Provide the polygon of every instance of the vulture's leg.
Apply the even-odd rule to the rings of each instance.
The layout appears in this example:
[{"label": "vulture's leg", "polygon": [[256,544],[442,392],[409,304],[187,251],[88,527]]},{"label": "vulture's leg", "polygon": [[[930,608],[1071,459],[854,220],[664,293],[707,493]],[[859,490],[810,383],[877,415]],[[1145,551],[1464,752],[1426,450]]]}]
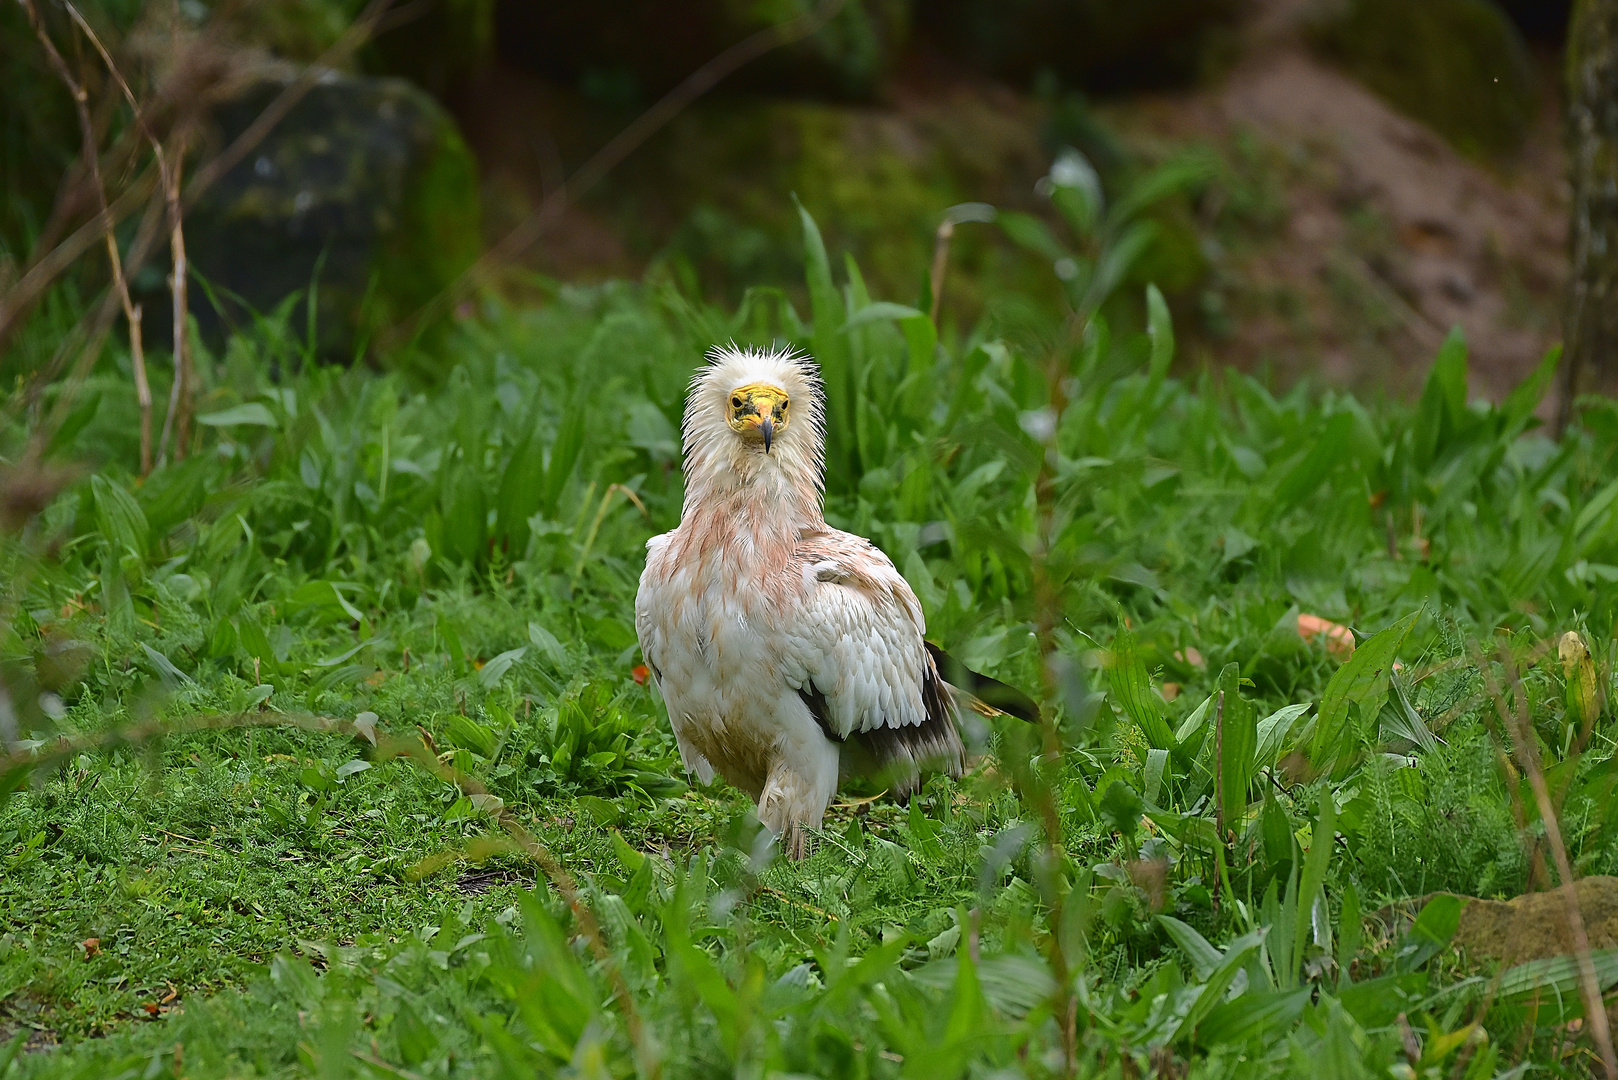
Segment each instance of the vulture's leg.
[{"label": "vulture's leg", "polygon": [[838,777],[839,755],[837,745],[821,738],[817,744],[800,744],[792,748],[791,761],[785,755],[774,764],[760,794],[758,809],[759,820],[782,840],[783,848],[791,859],[800,860],[808,854],[808,830],[820,828],[827,807],[835,793]]}]

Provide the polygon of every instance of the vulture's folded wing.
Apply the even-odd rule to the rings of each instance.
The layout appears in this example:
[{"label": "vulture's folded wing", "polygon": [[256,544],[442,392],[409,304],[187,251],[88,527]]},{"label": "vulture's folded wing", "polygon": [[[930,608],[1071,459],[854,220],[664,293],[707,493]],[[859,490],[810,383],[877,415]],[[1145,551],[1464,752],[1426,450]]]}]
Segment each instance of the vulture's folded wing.
[{"label": "vulture's folded wing", "polygon": [[798,547],[798,571],[802,574],[804,599],[787,631],[792,639],[793,670],[788,678],[828,736],[841,743],[854,737],[871,751],[878,766],[896,760],[907,764],[936,763],[958,772],[964,753],[955,724],[954,706],[924,642],[924,617],[916,595],[885,554],[864,539],[831,529],[807,535]]}]

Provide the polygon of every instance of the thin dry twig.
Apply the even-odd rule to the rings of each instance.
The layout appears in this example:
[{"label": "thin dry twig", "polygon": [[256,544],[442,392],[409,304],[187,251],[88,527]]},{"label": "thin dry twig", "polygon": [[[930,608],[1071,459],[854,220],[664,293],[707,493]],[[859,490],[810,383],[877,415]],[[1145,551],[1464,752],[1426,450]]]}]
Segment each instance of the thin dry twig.
[{"label": "thin dry twig", "polygon": [[1489,665],[1479,663],[1502,725],[1512,740],[1517,757],[1528,777],[1561,881],[1560,890],[1564,903],[1570,938],[1578,967],[1586,1021],[1609,1080],[1618,1080],[1618,1057],[1615,1053],[1600,986],[1593,962],[1588,936],[1577,896],[1574,874],[1561,833],[1558,818],[1540,763],[1536,738],[1528,712],[1527,696],[1509,649],[1502,646],[1498,653],[1512,692],[1515,708],[1509,707]]},{"label": "thin dry twig", "polygon": [[175,433],[175,460],[184,459],[189,441],[192,372],[190,360],[188,314],[188,265],[184,241],[181,190],[184,147],[182,134],[172,161],[164,171],[164,195],[170,229],[172,269],[169,281],[172,301],[174,375],[158,453],[160,459],[166,459],[171,432]]},{"label": "thin dry twig", "polygon": [[835,17],[848,0],[823,0],[814,10],[754,33],[704,64],[617,134],[542,201],[541,205],[425,306],[385,335],[385,345],[409,339],[414,330],[446,311],[500,267],[516,259],[544,235],[571,203],[578,200],[657,132],[731,73],[772,51],[813,34]]},{"label": "thin dry twig", "polygon": [[108,209],[82,225],[52,249],[35,260],[0,298],[0,343],[5,340],[21,318],[46,291],[52,282],[101,240],[106,231],[113,228],[146,199],[154,179],[150,174],[142,174],[129,184],[110,204]]},{"label": "thin dry twig", "polygon": [[[102,346],[116,319],[119,309],[119,298],[114,290],[108,289],[93,315],[79,324],[64,339],[51,360],[31,379],[26,392],[7,404],[4,413],[12,413],[18,401],[26,412],[35,413],[46,388],[59,374],[69,355],[78,350],[78,358],[68,375],[49,417],[35,425],[28,452],[33,459],[38,460],[74,403],[78,389],[101,352]],[[143,219],[124,261],[126,273],[132,272],[143,265],[156,235],[156,227],[161,218],[161,202],[154,202]]]},{"label": "thin dry twig", "polygon": [[929,278],[931,297],[929,317],[936,327],[941,310],[943,291],[947,268],[950,244],[955,230],[955,222],[947,215],[936,229],[934,253]]},{"label": "thin dry twig", "polygon": [[[100,56],[108,72],[120,89],[132,113],[137,128],[150,145],[166,191],[170,188],[168,163],[162,144],[151,128],[137,98],[98,35],[70,0],[63,0],[66,10]],[[131,352],[141,419],[141,476],[149,475],[153,464],[152,449],[152,400],[146,370],[140,331],[140,306],[130,306],[127,288],[122,286],[120,277],[120,285],[131,328]],[[98,192],[103,217],[109,212],[105,197],[98,182]],[[109,247],[116,251],[110,224],[107,231]]]}]

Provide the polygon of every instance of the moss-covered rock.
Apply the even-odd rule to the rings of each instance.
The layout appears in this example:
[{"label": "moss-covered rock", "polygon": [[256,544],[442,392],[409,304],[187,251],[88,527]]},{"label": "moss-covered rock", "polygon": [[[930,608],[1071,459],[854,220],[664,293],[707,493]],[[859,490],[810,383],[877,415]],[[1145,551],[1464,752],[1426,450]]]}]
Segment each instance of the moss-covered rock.
[{"label": "moss-covered rock", "polygon": [[929,39],[951,57],[988,74],[1025,83],[1046,71],[1072,85],[1103,92],[1189,83],[1207,72],[1234,49],[1234,25],[1243,7],[1240,0],[932,0],[916,10],[916,35]]},{"label": "moss-covered rock", "polygon": [[1495,156],[1512,152],[1521,145],[1536,110],[1536,87],[1530,58],[1519,31],[1498,6],[1485,0],[1351,0],[1334,15],[1314,25],[1311,36],[1316,48],[1406,114],[1429,125],[1464,153]]},{"label": "moss-covered rock", "polygon": [[[1511,964],[1575,953],[1567,921],[1565,900],[1558,889],[1549,892],[1524,894],[1507,901],[1472,899],[1464,908],[1453,944],[1475,958],[1493,958]],[[1618,948],[1618,877],[1594,876],[1577,880],[1575,888],[1590,948],[1596,949]]]},{"label": "moss-covered rock", "polygon": [[[315,86],[246,158],[208,190],[187,217],[187,242],[192,265],[210,287],[213,301],[192,305],[204,332],[214,334],[249,317],[247,309],[270,312],[287,297],[316,285],[319,352],[331,359],[348,359],[373,330],[409,315],[450,282],[477,256],[482,242],[475,165],[448,114],[426,94],[405,80],[339,77]],[[264,81],[216,112],[220,139],[227,140],[244,129],[282,88],[278,83]],[[301,331],[306,314],[301,302],[292,322]]]}]

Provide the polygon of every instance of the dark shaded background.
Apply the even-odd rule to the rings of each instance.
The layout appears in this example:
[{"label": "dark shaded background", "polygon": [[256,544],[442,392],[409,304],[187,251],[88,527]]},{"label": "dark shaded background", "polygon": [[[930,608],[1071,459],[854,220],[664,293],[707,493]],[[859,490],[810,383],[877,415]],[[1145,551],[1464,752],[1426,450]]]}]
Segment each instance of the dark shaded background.
[{"label": "dark shaded background", "polygon": [[[942,211],[967,200],[1048,213],[1033,185],[1063,145],[1081,149],[1116,193],[1153,164],[1189,148],[1214,154],[1224,166],[1216,182],[1157,211],[1163,238],[1141,271],[1164,287],[1202,358],[1390,387],[1452,322],[1467,326],[1485,386],[1509,384],[1554,336],[1562,257],[1558,64],[1569,4],[1547,0],[955,0],[849,0],[827,27],[738,71],[639,150],[519,259],[522,269],[575,281],[653,273],[734,304],[751,285],[800,286],[795,193],[820,222],[835,250],[857,258],[876,295],[913,303]],[[196,316],[210,338],[316,284],[323,352],[346,360],[453,280],[481,248],[524,220],[589,156],[661,95],[736,41],[808,10],[807,0],[608,1],[417,0],[353,60],[320,104],[300,108],[195,211],[195,266],[210,295]],[[59,203],[78,150],[72,111],[14,4],[0,10],[0,285],[87,211]],[[220,100],[197,146],[203,155],[240,131],[269,86],[326,49],[359,10],[354,0],[269,0],[237,8],[184,7],[198,24],[228,19],[245,86]],[[957,239],[945,319],[958,327],[1058,301],[1048,274],[987,230],[966,228]],[[92,15],[136,53],[145,10],[139,0],[102,0]],[[163,339],[163,276],[153,268],[139,282]],[[387,117],[361,102],[401,101]],[[292,325],[309,321],[295,298]]]}]

